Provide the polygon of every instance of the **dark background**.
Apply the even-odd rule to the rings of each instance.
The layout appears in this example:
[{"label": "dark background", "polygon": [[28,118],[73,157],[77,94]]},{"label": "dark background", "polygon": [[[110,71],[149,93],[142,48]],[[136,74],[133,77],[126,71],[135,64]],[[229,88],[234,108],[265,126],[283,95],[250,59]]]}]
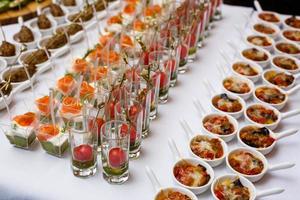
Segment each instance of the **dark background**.
[{"label": "dark background", "polygon": [[[263,10],[274,11],[283,14],[298,15],[299,17],[300,13],[300,0],[259,0],[260,3],[263,9]],[[250,7],[254,7],[253,0],[224,0],[224,3],[232,5],[237,5]]]}]

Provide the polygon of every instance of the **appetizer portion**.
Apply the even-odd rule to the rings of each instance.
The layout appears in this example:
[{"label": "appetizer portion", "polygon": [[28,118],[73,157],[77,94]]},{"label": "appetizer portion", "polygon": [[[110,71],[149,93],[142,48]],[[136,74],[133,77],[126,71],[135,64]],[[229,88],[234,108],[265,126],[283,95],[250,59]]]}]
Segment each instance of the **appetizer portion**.
[{"label": "appetizer portion", "polygon": [[64,34],[64,30],[66,32],[68,36],[70,36],[74,35],[78,32],[83,30],[83,28],[80,24],[76,23],[72,23],[70,24],[65,27],[61,27],[56,29],[56,33],[59,34]]},{"label": "appetizer portion", "polygon": [[224,88],[229,91],[238,94],[244,94],[249,93],[251,89],[248,83],[245,81],[239,78],[235,77],[224,78],[223,84]]},{"label": "appetizer portion", "polygon": [[285,21],[286,24],[290,26],[295,28],[300,29],[300,19],[295,16],[290,16],[292,17],[287,18]]},{"label": "appetizer portion", "polygon": [[55,17],[61,17],[65,15],[64,11],[62,9],[58,4],[52,3],[49,7],[51,15]]},{"label": "appetizer portion", "polygon": [[254,61],[264,61],[268,60],[269,57],[268,56],[266,53],[256,48],[249,48],[251,49],[247,49],[242,51],[242,55],[247,58]]},{"label": "appetizer portion", "polygon": [[34,35],[32,31],[26,26],[22,25],[22,26],[19,32],[17,33],[13,36],[14,40],[20,43],[26,43],[33,42],[35,38],[34,39]]},{"label": "appetizer portion", "polygon": [[264,78],[269,82],[273,84],[282,88],[285,88],[291,85],[295,80],[294,76],[286,73],[284,72],[277,71],[273,70],[270,70],[264,74]]},{"label": "appetizer portion", "polygon": [[7,57],[15,56],[16,54],[16,47],[15,45],[10,43],[6,41],[2,41],[2,42],[0,46],[0,56]]},{"label": "appetizer portion", "polygon": [[56,86],[57,90],[58,91],[64,96],[68,95],[72,94],[71,93],[75,88],[77,83],[73,76],[68,74],[63,77],[57,80]]},{"label": "appetizer portion", "polygon": [[275,141],[275,140],[270,134],[270,132],[267,128],[263,127],[258,127],[253,125],[249,125],[241,129],[239,133],[240,139],[246,144],[254,148],[266,148],[272,145]]},{"label": "appetizer portion", "polygon": [[64,131],[66,130],[60,130],[58,126],[51,124],[44,124],[40,125],[37,131],[37,137],[41,144],[44,150],[48,153],[56,156],[61,157],[68,147],[69,146],[68,139],[68,134]]},{"label": "appetizer portion", "polygon": [[38,16],[37,21],[37,25],[39,29],[48,29],[52,27],[51,21],[49,19],[45,14],[42,14]]},{"label": "appetizer portion", "polygon": [[31,112],[27,112],[27,113],[20,115],[15,116],[12,120],[11,127],[6,133],[6,135],[11,144],[21,148],[29,148],[30,146],[34,141],[36,137],[35,133],[35,129],[37,124],[37,117],[35,113]]},{"label": "appetizer portion", "polygon": [[197,135],[199,136],[195,136],[190,143],[190,148],[194,154],[203,159],[210,160],[212,160],[220,158],[224,155],[224,151],[220,140],[216,138],[210,138],[206,136],[205,136]]},{"label": "appetizer portion", "polygon": [[271,109],[266,108],[265,106],[259,105],[253,105],[249,107],[248,107],[246,111],[247,116],[253,121],[260,124],[271,124],[275,123],[278,119],[278,117],[276,113]]},{"label": "appetizer portion", "polygon": [[205,129],[212,133],[219,135],[227,135],[232,134],[235,130],[234,126],[230,121],[227,116],[217,115],[213,116],[210,116],[206,117],[203,121],[203,125]]},{"label": "appetizer portion", "polygon": [[165,190],[161,190],[156,196],[155,200],[169,200],[171,199],[176,200],[191,200],[193,199],[189,197],[189,196],[178,191],[176,191],[172,189],[163,189]]},{"label": "appetizer portion", "polygon": [[227,178],[219,180],[218,181],[213,189],[213,191],[216,197],[220,200],[250,200],[250,193],[249,188],[243,185],[238,177],[237,177],[233,179],[229,178]]},{"label": "appetizer portion", "polygon": [[273,58],[273,63],[280,68],[287,70],[295,70],[299,69],[299,67],[294,59],[284,56],[275,56],[277,57]]},{"label": "appetizer portion", "polygon": [[275,30],[270,26],[266,25],[268,24],[262,23],[258,23],[253,26],[253,27],[256,31],[264,34],[269,34],[267,35],[272,34],[273,34],[277,31]]},{"label": "appetizer portion", "polygon": [[254,36],[249,36],[247,37],[247,41],[253,44],[254,45],[262,47],[270,46],[272,45],[272,41],[267,37],[266,36],[252,35]]},{"label": "appetizer portion", "polygon": [[68,19],[72,22],[80,23],[80,20],[82,20],[82,22],[86,22],[92,19],[94,14],[93,11],[93,7],[90,5],[88,5],[84,7],[84,9],[79,12],[69,16]]},{"label": "appetizer portion", "polygon": [[39,50],[36,50],[32,52],[24,57],[22,62],[25,64],[30,65],[37,65],[45,62],[48,61],[48,56],[47,54],[51,55],[50,54],[50,52],[46,52],[46,51],[42,49],[37,49]]},{"label": "appetizer portion", "polygon": [[241,102],[237,99],[230,98],[227,94],[223,93],[223,94],[216,96],[212,99],[213,106],[218,109],[225,112],[238,112],[242,110],[242,106]]},{"label": "appetizer portion", "polygon": [[208,183],[210,179],[210,175],[207,173],[207,169],[203,166],[199,164],[197,164],[199,165],[193,164],[185,160],[182,160],[178,162],[173,169],[173,174],[177,181],[179,181],[181,183],[186,186],[193,187],[200,187],[207,184]]},{"label": "appetizer portion", "polygon": [[261,87],[258,87],[255,91],[255,96],[262,101],[271,104],[278,104],[283,103],[286,99],[286,95],[282,93],[279,89],[278,89],[274,87],[265,86]]},{"label": "appetizer portion", "polygon": [[258,158],[249,151],[243,150],[238,150],[233,152],[228,156],[228,160],[231,167],[238,172],[242,174],[249,175],[256,175],[261,173],[264,169],[264,164],[262,160]]},{"label": "appetizer portion", "polygon": [[62,47],[67,44],[68,41],[66,35],[64,34],[56,34],[51,37],[45,42],[45,46],[47,50],[54,50]]},{"label": "appetizer portion", "polygon": [[63,0],[61,1],[63,5],[68,7],[72,6],[76,6],[77,4],[76,0]]},{"label": "appetizer portion", "polygon": [[61,104],[60,111],[60,115],[63,119],[66,122],[70,121],[73,118],[80,115],[81,113],[82,104],[81,104],[79,100],[73,97],[64,97]]},{"label": "appetizer portion", "polygon": [[[29,78],[27,74],[28,71],[29,76],[32,77],[37,71],[37,69],[35,65],[29,65],[29,66],[13,68],[9,70],[4,73],[4,80],[8,82],[14,83],[18,83],[23,82],[29,79]],[[25,71],[27,70],[27,72]],[[26,67],[26,70],[25,69]]]},{"label": "appetizer portion", "polygon": [[290,54],[299,54],[300,52],[300,50],[295,44],[291,43],[283,42],[279,42],[281,43],[278,43],[275,45],[278,50],[285,53]]},{"label": "appetizer portion", "polygon": [[283,36],[286,38],[295,42],[300,42],[300,31],[298,30],[287,30],[283,31]]},{"label": "appetizer portion", "polygon": [[257,70],[254,67],[247,63],[243,62],[237,62],[233,64],[233,70],[238,73],[245,76],[257,76],[259,74]]},{"label": "appetizer portion", "polygon": [[258,17],[263,20],[269,22],[275,23],[279,23],[280,21],[280,20],[276,14],[268,12],[263,12],[259,14]]}]

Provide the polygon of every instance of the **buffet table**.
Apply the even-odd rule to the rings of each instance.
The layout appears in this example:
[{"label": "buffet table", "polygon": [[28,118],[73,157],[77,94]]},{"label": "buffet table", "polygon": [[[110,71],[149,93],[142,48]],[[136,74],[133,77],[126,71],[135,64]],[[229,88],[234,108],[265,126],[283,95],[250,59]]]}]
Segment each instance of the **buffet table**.
[{"label": "buffet table", "polygon": [[[209,112],[209,93],[202,83],[205,76],[218,91],[221,87],[221,77],[216,65],[218,61],[224,65],[225,61],[218,51],[222,49],[231,56],[235,53],[227,44],[228,39],[234,41],[238,44],[243,45],[234,26],[244,27],[247,19],[251,12],[249,8],[234,7],[224,5],[223,10],[223,20],[216,22],[214,27],[206,41],[204,47],[198,51],[197,61],[191,64],[187,73],[180,75],[176,87],[170,90],[170,97],[167,104],[160,105],[158,118],[150,124],[151,135],[143,141],[141,156],[136,160],[131,160],[129,166],[130,176],[129,181],[122,185],[110,185],[102,177],[102,171],[98,172],[95,176],[84,179],[73,176],[70,166],[70,155],[66,155],[62,158],[53,157],[42,150],[37,141],[32,150],[27,151],[11,146],[3,134],[0,135],[0,199],[43,199],[60,200],[71,199],[140,200],[152,199],[155,192],[145,173],[145,165],[151,166],[163,186],[174,185],[172,178],[172,167],[174,158],[167,144],[168,138],[173,138],[184,156],[188,156],[187,139],[184,132],[179,123],[179,119],[183,118],[187,120],[194,130],[200,132],[200,118],[192,102],[194,98],[199,98]],[[267,156],[269,163],[274,164],[289,161],[297,164],[294,168],[266,174],[262,180],[255,184],[258,190],[280,187],[285,189],[284,193],[266,198],[264,199],[281,200],[297,199],[300,182],[300,159],[298,154],[300,142],[299,134],[284,139],[278,143],[272,153]],[[33,107],[32,103],[33,96],[46,91],[53,83],[55,78],[63,74],[71,61],[72,57],[84,55],[87,45],[85,39],[72,46],[73,56],[69,53],[55,60],[55,70],[40,75],[34,86],[35,94],[29,89],[17,95],[10,106],[12,114],[24,112]],[[293,128],[299,128],[300,116],[284,120],[276,130],[277,131]],[[300,95],[299,92],[290,98],[289,103],[283,111],[299,107]],[[92,27],[88,32],[90,45],[96,42],[96,28]],[[215,168],[215,176],[221,175],[229,171],[224,164]],[[10,40],[15,30],[16,25],[11,25],[4,28]],[[9,118],[5,110],[0,112],[0,123],[8,122]],[[210,190],[203,194],[199,195],[199,200],[213,199]],[[238,145],[236,139],[229,143],[229,150]]]}]

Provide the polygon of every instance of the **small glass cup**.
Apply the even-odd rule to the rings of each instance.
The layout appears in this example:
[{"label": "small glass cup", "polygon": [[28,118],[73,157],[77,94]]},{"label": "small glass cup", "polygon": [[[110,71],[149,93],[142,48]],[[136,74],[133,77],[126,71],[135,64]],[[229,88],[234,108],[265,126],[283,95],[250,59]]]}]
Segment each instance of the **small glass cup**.
[{"label": "small glass cup", "polygon": [[95,174],[97,170],[97,152],[95,146],[96,142],[95,141],[97,138],[93,132],[89,130],[87,121],[86,117],[82,116],[74,117],[70,123],[69,135],[71,137],[69,138],[71,149],[72,156],[71,161],[71,165],[74,175],[78,177],[86,177],[91,176]]},{"label": "small glass cup", "polygon": [[119,120],[125,121],[129,124],[127,125],[122,125],[121,130],[122,131],[127,133],[129,129],[130,138],[129,157],[132,158],[138,158],[140,154],[141,145],[142,139],[142,134],[143,108],[141,104],[137,101],[129,98],[125,101],[127,101],[124,106],[119,101],[116,105],[116,119]]},{"label": "small glass cup", "polygon": [[102,126],[101,131],[101,142],[102,140],[101,149],[101,156],[103,171],[103,176],[105,180],[109,183],[116,184],[121,184],[127,181],[129,177],[129,142],[130,136],[129,131],[121,128],[129,125],[123,121],[113,120],[107,122]]},{"label": "small glass cup", "polygon": [[152,64],[154,71],[155,69],[155,76],[157,77],[159,76],[160,78],[159,91],[159,103],[163,104],[167,102],[168,98],[169,89],[170,85],[171,67],[172,66],[167,63],[170,61],[170,53],[169,51],[165,49],[165,50],[154,51],[149,54],[149,62],[151,66]]}]

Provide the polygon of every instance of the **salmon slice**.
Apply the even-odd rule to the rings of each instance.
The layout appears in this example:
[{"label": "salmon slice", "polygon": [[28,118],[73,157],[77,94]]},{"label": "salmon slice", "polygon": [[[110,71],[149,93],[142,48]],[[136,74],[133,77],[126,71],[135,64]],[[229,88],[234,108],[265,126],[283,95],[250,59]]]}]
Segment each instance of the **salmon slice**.
[{"label": "salmon slice", "polygon": [[120,55],[116,52],[112,50],[108,51],[110,52],[104,51],[102,53],[101,58],[104,63],[115,64],[119,62],[120,60]]},{"label": "salmon slice", "polygon": [[134,47],[134,45],[133,41],[130,36],[123,34],[120,39],[120,43],[122,47],[123,48]]},{"label": "salmon slice", "polygon": [[86,73],[88,70],[89,72],[88,63],[86,60],[79,58],[77,58],[74,62],[72,68],[74,72],[79,73]]},{"label": "salmon slice", "polygon": [[113,16],[108,19],[107,22],[108,25],[117,24],[122,24],[122,19],[120,15],[115,15],[117,16]]},{"label": "salmon slice", "polygon": [[35,100],[35,103],[39,111],[44,114],[47,115],[50,113],[50,97],[48,96],[44,96]]},{"label": "salmon slice", "polygon": [[73,89],[76,83],[76,82],[72,76],[70,75],[65,75],[64,77],[60,78],[57,82],[57,87],[63,94],[67,94],[71,92]]},{"label": "salmon slice", "polygon": [[128,4],[124,7],[123,12],[124,13],[130,15],[134,14],[136,10],[136,5],[132,3]]},{"label": "salmon slice", "polygon": [[145,30],[145,23],[138,19],[134,21],[133,24],[133,28],[136,32],[137,31],[141,32]]},{"label": "salmon slice", "polygon": [[61,113],[66,113],[77,114],[81,112],[81,106],[82,108],[80,101],[73,97],[65,97],[62,102],[61,111]]},{"label": "salmon slice", "polygon": [[83,81],[81,85],[80,92],[80,97],[86,99],[90,99],[94,96],[95,90],[95,88],[90,85],[90,84],[85,81]]},{"label": "salmon slice", "polygon": [[108,34],[100,36],[99,40],[99,44],[103,47],[114,37],[114,33],[108,33]]},{"label": "salmon slice", "polygon": [[42,124],[44,125],[40,125],[39,129],[38,127],[38,132],[37,136],[40,142],[41,141],[46,141],[59,134],[59,129],[56,125],[50,124]]},{"label": "salmon slice", "polygon": [[107,66],[99,66],[99,67],[91,69],[91,79],[92,81],[96,81],[101,79],[105,77],[107,74],[107,70],[108,72]]},{"label": "salmon slice", "polygon": [[28,112],[22,115],[18,115],[13,118],[13,122],[14,120],[18,125],[26,127],[27,126],[33,125],[32,124],[36,119],[36,114],[32,112]]}]

